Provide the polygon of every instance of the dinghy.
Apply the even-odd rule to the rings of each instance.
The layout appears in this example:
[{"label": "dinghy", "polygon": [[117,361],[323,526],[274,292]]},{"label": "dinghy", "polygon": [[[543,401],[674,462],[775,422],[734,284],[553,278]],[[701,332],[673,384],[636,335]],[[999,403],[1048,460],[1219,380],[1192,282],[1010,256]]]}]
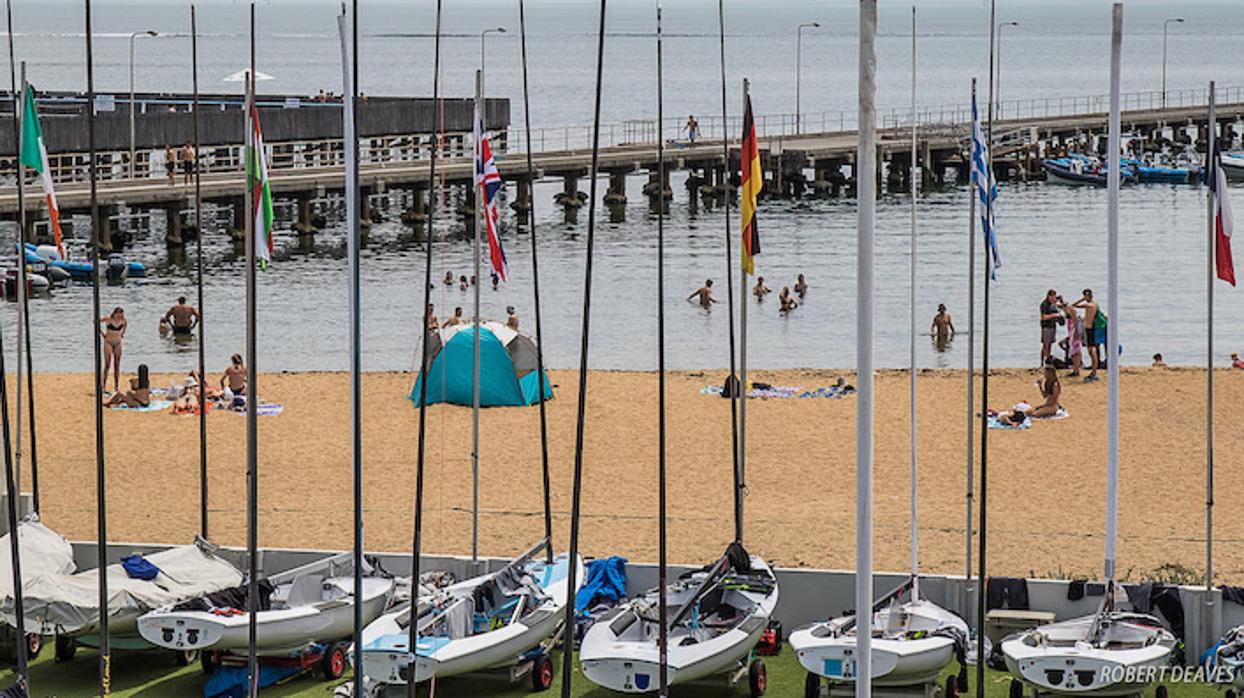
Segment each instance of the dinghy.
[{"label": "dinghy", "polygon": [[[93,264],[89,261],[62,260],[55,247],[47,245],[37,246],[31,243],[25,243],[25,258],[28,263],[46,262],[49,267],[67,272],[73,280],[89,282],[93,271]],[[124,276],[131,278],[141,278],[146,276],[145,264],[137,261],[124,262],[120,256],[113,254],[109,259],[117,258],[124,269]]]},{"label": "dinghy", "polygon": [[[334,574],[343,565],[348,567],[350,556],[346,554],[290,571],[261,582],[260,609],[256,614],[257,644],[262,654],[284,654],[305,648],[313,642],[346,638],[352,633],[355,601],[352,576]],[[249,618],[246,612],[247,588],[239,581],[221,594],[206,594],[183,603],[153,611],[138,619],[138,631],[145,640],[157,646],[177,650],[243,651],[248,649]],[[363,578],[363,619],[366,624],[376,619],[388,604],[394,587],[393,578],[369,574]]]},{"label": "dinghy", "polygon": [[[1141,694],[1155,677],[1145,670],[1168,665],[1177,639],[1157,618],[1151,615],[1113,610],[1113,586],[1108,591],[1097,613],[1091,615],[1046,625],[1020,633],[1002,641],[1002,649],[1008,669],[1017,679],[1012,682],[1011,696],[1023,696],[1024,684],[1032,685],[1039,691],[1098,696],[1129,696]],[[1159,686],[1157,696],[1166,695],[1166,686]]]},{"label": "dinghy", "polygon": [[1244,624],[1231,629],[1208,651],[1203,656],[1203,662],[1209,672],[1208,681],[1228,688],[1224,698],[1236,698],[1237,691],[1244,688]]},{"label": "dinghy", "polygon": [[[1098,186],[1103,187],[1107,185],[1107,171],[1103,163],[1096,158],[1077,154],[1073,154],[1066,157],[1042,160],[1042,167],[1047,176],[1048,181],[1060,184]],[[1123,183],[1136,182],[1137,176],[1134,168],[1124,165],[1120,171]]]},{"label": "dinghy", "polygon": [[[546,539],[499,570],[436,590],[421,589],[418,601],[418,635],[415,682],[516,665],[521,657],[558,631],[567,595],[569,556],[560,554],[550,565],[541,554],[551,545]],[[405,684],[408,680],[409,654],[410,602],[405,602],[363,629],[361,658],[364,675],[383,685]],[[547,688],[552,679],[552,662],[536,666],[537,687]],[[582,559],[576,559],[576,581],[585,578]]]},{"label": "dinghy", "polygon": [[[778,583],[769,565],[758,556],[748,554],[740,544],[732,543],[722,558],[706,568],[686,574],[665,589],[669,611],[668,683],[673,686],[748,667],[753,696],[764,694],[764,665],[757,659],[750,667],[745,663],[764,631],[778,601]],[[656,690],[658,674],[659,590],[653,589],[608,613],[590,628],[580,646],[580,662],[584,675],[598,685],[617,692],[640,693]]]},{"label": "dinghy", "polygon": [[[880,687],[909,687],[935,683],[943,669],[956,657],[963,659],[969,634],[967,624],[956,615],[919,596],[913,577],[878,601],[872,608],[871,684]],[[856,641],[858,629],[855,616],[845,616],[803,627],[791,633],[789,641],[803,667],[809,672],[805,695],[819,695],[821,676],[838,686],[853,684],[857,678]],[[902,604],[898,600],[911,590],[913,598]]]}]

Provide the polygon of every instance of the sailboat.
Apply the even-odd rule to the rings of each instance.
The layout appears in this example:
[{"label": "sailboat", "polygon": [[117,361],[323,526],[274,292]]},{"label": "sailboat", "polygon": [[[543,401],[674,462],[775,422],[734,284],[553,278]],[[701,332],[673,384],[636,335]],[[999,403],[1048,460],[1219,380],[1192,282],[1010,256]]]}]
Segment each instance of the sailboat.
[{"label": "sailboat", "polygon": [[[1118,501],[1119,385],[1118,361],[1108,362],[1107,517],[1105,559],[1105,594],[1095,614],[1041,626],[1003,640],[1002,651],[1013,679],[1010,688],[1011,698],[1020,698],[1029,685],[1037,691],[1068,695],[1123,696],[1139,695],[1155,678],[1156,672],[1146,670],[1168,665],[1177,639],[1154,615],[1123,611],[1116,606],[1116,594],[1121,591],[1115,579]],[[1109,119],[1109,156],[1111,160],[1108,211],[1108,281],[1109,307],[1108,347],[1117,346],[1119,321],[1118,254],[1119,231],[1118,219],[1120,136],[1120,70],[1122,35],[1122,3],[1115,3],[1112,13],[1111,105]],[[1166,698],[1166,686],[1158,685],[1155,696]]]},{"label": "sailboat", "polygon": [[[964,659],[969,630],[962,619],[921,596],[918,562],[917,512],[916,385],[916,279],[917,127],[915,119],[915,7],[912,12],[912,124],[910,181],[911,189],[911,297],[910,358],[911,392],[911,575],[905,582],[873,604],[869,616],[871,641],[870,658],[870,683],[875,686],[904,687],[935,684],[943,669],[957,656]],[[854,684],[859,675],[857,636],[859,629],[856,615],[847,615],[801,628],[792,633],[789,640],[801,664],[808,672],[805,683],[805,696],[820,696],[821,677],[827,678],[833,686]],[[960,677],[949,677],[945,695],[954,696],[966,685],[966,671],[963,667]]]}]

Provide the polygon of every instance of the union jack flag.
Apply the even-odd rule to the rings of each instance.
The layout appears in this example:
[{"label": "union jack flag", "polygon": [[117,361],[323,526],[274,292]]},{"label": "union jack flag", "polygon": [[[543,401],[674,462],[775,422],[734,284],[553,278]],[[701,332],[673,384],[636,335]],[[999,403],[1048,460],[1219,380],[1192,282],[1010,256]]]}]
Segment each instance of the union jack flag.
[{"label": "union jack flag", "polygon": [[508,265],[499,232],[500,215],[497,204],[497,198],[504,185],[492,154],[489,142],[484,132],[478,106],[475,111],[475,122],[474,133],[475,149],[474,153],[475,169],[474,183],[477,189],[477,196],[481,196],[481,207],[485,217],[490,262],[495,273],[503,280],[508,280]]}]

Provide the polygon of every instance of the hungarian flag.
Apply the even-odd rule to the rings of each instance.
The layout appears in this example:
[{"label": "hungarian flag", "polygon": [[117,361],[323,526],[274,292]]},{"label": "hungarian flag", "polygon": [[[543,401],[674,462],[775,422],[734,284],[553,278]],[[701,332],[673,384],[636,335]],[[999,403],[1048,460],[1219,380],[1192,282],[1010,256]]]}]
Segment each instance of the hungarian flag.
[{"label": "hungarian flag", "polygon": [[495,273],[503,280],[508,280],[508,265],[498,229],[500,218],[497,202],[497,197],[504,185],[493,157],[488,138],[484,132],[478,108],[475,114],[475,151],[474,155],[475,167],[474,183],[477,190],[486,224],[490,263]]},{"label": "hungarian flag", "polygon": [[246,140],[248,161],[248,183],[252,204],[255,253],[261,270],[266,270],[273,250],[273,239],[272,234],[274,219],[272,198],[258,111],[254,98],[252,82],[249,127]]},{"label": "hungarian flag", "polygon": [[742,236],[741,251],[743,272],[750,275],[754,273],[754,256],[760,253],[760,242],[757,229],[756,212],[757,199],[763,187],[763,174],[761,166],[750,98],[745,96],[742,146],[741,151],[741,174],[742,196],[741,206],[742,220]]},{"label": "hungarian flag", "polygon": [[27,85],[24,97],[24,111],[21,124],[22,136],[20,155],[20,163],[40,173],[42,186],[46,197],[50,226],[56,246],[63,260],[65,254],[60,223],[60,214],[54,190],[47,152],[36,108],[32,86]]},{"label": "hungarian flag", "polygon": [[1233,285],[1236,285],[1231,248],[1231,238],[1233,230],[1233,215],[1227,188],[1227,180],[1219,161],[1219,155],[1216,148],[1212,148],[1213,152],[1208,160],[1207,180],[1213,203],[1216,245],[1215,256],[1217,277]]}]

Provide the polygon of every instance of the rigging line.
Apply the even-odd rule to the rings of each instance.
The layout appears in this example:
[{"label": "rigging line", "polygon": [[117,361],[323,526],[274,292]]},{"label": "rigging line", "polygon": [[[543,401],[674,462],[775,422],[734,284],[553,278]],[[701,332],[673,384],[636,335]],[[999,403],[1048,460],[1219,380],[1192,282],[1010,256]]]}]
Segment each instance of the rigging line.
[{"label": "rigging line", "polygon": [[658,414],[658,509],[659,547],[658,562],[659,628],[658,647],[659,671],[659,697],[664,698],[668,695],[668,598],[666,590],[668,572],[667,553],[667,461],[666,376],[665,345],[665,223],[666,205],[665,192],[666,172],[663,134],[661,130],[664,116],[663,101],[662,7],[661,0],[656,1],[656,46],[658,185],[657,304]]},{"label": "rigging line", "polygon": [[[995,41],[996,1],[990,0],[989,77],[986,136],[987,158],[984,187],[987,192],[983,204],[989,228],[983,231],[986,235],[983,245],[985,270],[982,281],[983,289],[982,315],[983,329],[982,350],[981,431],[978,542],[978,585],[983,585],[986,579],[987,527],[987,506],[988,422],[990,280],[993,262],[988,236],[993,234],[993,138]],[[985,698],[985,654],[983,641],[977,644],[977,698]],[[985,632],[986,598],[983,587],[977,590],[977,634]]]},{"label": "rigging line", "polygon": [[603,71],[607,0],[600,0],[593,130],[590,172],[590,184],[584,279],[584,293],[577,409],[575,454],[572,495],[571,523],[564,625],[567,633],[566,649],[563,653],[562,698],[570,698],[573,673],[573,630],[575,626],[575,599],[581,503],[583,456],[585,432],[589,342],[590,338],[591,298],[600,141],[601,108],[603,89]]},{"label": "rigging line", "polygon": [[745,486],[740,468],[739,435],[739,395],[745,392],[745,388],[738,385],[736,370],[736,350],[734,322],[733,259],[731,239],[730,210],[733,198],[730,182],[730,143],[728,135],[727,90],[724,20],[724,0],[718,0],[719,38],[721,89],[722,134],[724,189],[724,232],[727,281],[727,294],[729,361],[730,371],[726,386],[734,386],[735,394],[731,398],[731,448],[733,463],[733,477],[735,524],[735,540],[740,543],[743,539],[742,502]]},{"label": "rigging line", "polygon": [[198,387],[200,459],[200,535],[206,540],[209,535],[209,517],[208,513],[209,491],[207,468],[207,423],[205,365],[204,299],[203,279],[204,271],[202,241],[204,234],[203,227],[201,183],[200,175],[201,165],[199,122],[199,100],[197,50],[197,14],[195,5],[191,5],[191,37],[193,98],[192,109],[192,135],[194,143],[194,185],[196,241],[196,274],[198,322]]},{"label": "rigging line", "polygon": [[527,175],[529,179],[527,201],[531,247],[537,375],[539,402],[540,434],[545,536],[549,543],[546,549],[546,561],[553,563],[551,493],[545,387],[545,371],[543,357],[543,341],[538,262],[538,243],[534,197],[535,174],[532,149],[527,50],[524,0],[519,0],[520,43],[523,80],[523,97],[526,140],[526,157]]},{"label": "rigging line", "polygon": [[[430,305],[432,284],[433,238],[435,219],[435,200],[436,168],[440,146],[438,142],[432,149],[429,172],[427,218],[424,238],[426,247],[424,280],[423,319],[420,331],[424,339],[419,375],[424,378],[420,382],[415,514],[412,551],[411,602],[412,611],[418,607],[418,582],[420,574],[420,556],[422,541],[422,508],[424,493],[424,477],[426,438],[428,345],[431,316]],[[436,1],[433,79],[433,100],[440,99],[440,67],[443,0]],[[407,674],[407,698],[416,698],[416,683],[418,624],[412,621],[409,625],[409,645],[411,661]],[[438,109],[439,118],[438,131],[444,131],[444,112]]]},{"label": "rigging line", "polygon": [[106,472],[104,445],[103,386],[101,382],[102,354],[102,337],[98,327],[101,310],[99,278],[101,248],[101,227],[108,224],[106,219],[101,221],[98,200],[95,131],[95,104],[91,0],[84,0],[85,37],[86,53],[88,169],[89,174],[92,264],[92,303],[93,313],[91,325],[95,375],[95,430],[97,517],[98,602],[100,607],[98,638],[99,667],[98,686],[101,698],[109,697],[111,678],[111,658],[108,614],[101,611],[108,608],[108,583],[105,563],[107,559]]}]

